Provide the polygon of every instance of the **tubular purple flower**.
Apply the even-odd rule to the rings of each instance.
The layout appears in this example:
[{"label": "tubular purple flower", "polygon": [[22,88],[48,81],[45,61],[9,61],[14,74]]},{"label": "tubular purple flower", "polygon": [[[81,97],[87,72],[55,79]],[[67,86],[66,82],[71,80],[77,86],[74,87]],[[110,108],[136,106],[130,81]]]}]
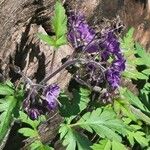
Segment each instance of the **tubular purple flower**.
[{"label": "tubular purple flower", "polygon": [[60,93],[60,87],[58,85],[54,84],[53,84],[51,85],[50,85],[46,88],[44,92],[45,100],[43,102],[46,107],[50,110],[52,110],[56,108],[58,103],[57,100],[58,97]]},{"label": "tubular purple flower", "polygon": [[118,59],[112,62],[112,66],[114,70],[121,72],[125,70],[125,61],[122,57],[122,59]]},{"label": "tubular purple flower", "polygon": [[104,42],[100,43],[100,47],[103,49],[102,56],[102,60],[104,61],[108,60],[110,55],[117,55],[120,51],[120,44],[117,39],[113,32],[108,30],[108,32],[106,29],[106,32],[102,34]]},{"label": "tubular purple flower", "polygon": [[81,13],[77,13],[71,12],[69,17],[68,24],[69,28],[68,39],[71,44],[77,49],[80,47],[86,51],[90,53],[91,53],[95,52],[99,50],[99,44],[96,42],[94,40],[96,34],[94,30],[89,26],[84,17]]},{"label": "tubular purple flower", "polygon": [[121,54],[120,44],[117,39],[113,32],[109,30],[107,30],[103,33],[102,37],[103,35],[104,42],[100,44],[100,46],[103,50],[101,55],[102,61],[106,61],[111,57],[113,60],[110,65],[106,72],[105,73],[106,78],[108,83],[111,88],[112,89],[114,90],[119,87],[121,75],[121,72],[125,70],[125,60],[122,53]]},{"label": "tubular purple flower", "polygon": [[111,68],[112,69],[108,69],[106,72],[106,75],[107,81],[110,87],[114,90],[119,87],[120,81],[120,73],[117,71]]},{"label": "tubular purple flower", "polygon": [[38,119],[38,118],[40,115],[40,113],[38,109],[34,108],[29,108],[31,109],[28,109],[27,113],[30,118],[30,119],[34,120]]}]

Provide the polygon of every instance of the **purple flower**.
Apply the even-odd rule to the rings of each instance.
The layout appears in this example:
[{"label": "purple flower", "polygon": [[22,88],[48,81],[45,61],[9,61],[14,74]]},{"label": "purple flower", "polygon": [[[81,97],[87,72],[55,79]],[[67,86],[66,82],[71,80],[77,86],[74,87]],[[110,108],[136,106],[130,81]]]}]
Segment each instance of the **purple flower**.
[{"label": "purple flower", "polygon": [[121,72],[125,70],[125,61],[122,57],[121,59],[118,59],[112,62],[112,65],[113,69],[119,72]]},{"label": "purple flower", "polygon": [[114,90],[119,87],[120,81],[120,75],[119,71],[117,71],[111,68],[112,69],[108,69],[106,72],[106,78],[108,83],[110,87]]},{"label": "purple flower", "polygon": [[106,66],[110,68],[105,72],[105,74],[106,78],[110,88],[114,90],[119,87],[121,75],[121,72],[125,70],[125,60],[122,53],[121,54],[120,44],[117,38],[112,31],[108,30],[107,30],[102,34],[104,41],[104,42],[100,44],[100,46],[103,50],[102,51],[101,57],[103,62],[108,61],[109,58],[111,57],[113,60],[109,66]]},{"label": "purple flower", "polygon": [[103,38],[104,42],[101,43],[100,46],[103,50],[102,55],[102,60],[108,60],[110,55],[117,55],[120,51],[120,44],[117,39],[113,32],[111,31],[105,31],[107,32],[103,33]]},{"label": "purple flower", "polygon": [[99,50],[99,46],[98,42],[96,42],[94,41],[96,33],[95,32],[87,23],[83,15],[79,13],[77,14],[73,12],[71,12],[69,18],[69,28],[68,39],[69,41],[76,49],[81,48],[90,53],[91,53],[95,52]]},{"label": "purple flower", "polygon": [[38,119],[38,116],[40,116],[40,113],[38,109],[34,108],[29,108],[31,109],[28,109],[27,113],[30,118],[30,119],[34,120]]},{"label": "purple flower", "polygon": [[50,110],[55,109],[57,106],[57,99],[59,95],[60,91],[60,87],[58,85],[54,84],[50,85],[46,88],[44,92],[45,100],[43,101],[45,106]]}]

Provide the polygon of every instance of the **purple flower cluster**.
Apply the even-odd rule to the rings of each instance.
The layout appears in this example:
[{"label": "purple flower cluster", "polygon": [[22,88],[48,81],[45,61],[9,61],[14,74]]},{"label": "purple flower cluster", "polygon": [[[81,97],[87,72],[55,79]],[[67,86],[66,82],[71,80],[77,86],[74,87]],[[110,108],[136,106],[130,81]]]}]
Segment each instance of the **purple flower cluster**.
[{"label": "purple flower cluster", "polygon": [[[91,54],[92,52],[91,59],[92,60],[98,56],[99,56],[99,63],[104,65],[103,66],[106,70],[101,73],[103,69],[98,69],[92,66],[92,68],[87,67],[91,70],[90,73],[86,73],[86,78],[89,81],[95,82],[96,80],[96,85],[99,85],[106,89],[104,93],[102,95],[107,98],[111,99],[110,97],[111,93],[115,92],[115,90],[119,87],[121,79],[121,74],[125,69],[125,60],[120,48],[120,44],[113,30],[108,27],[108,28],[103,29],[100,33],[96,33],[88,24],[83,16],[79,13],[77,14],[72,12],[70,15],[69,20],[69,29],[68,38],[69,42],[73,45],[75,49],[82,48],[81,50],[85,51],[87,52],[87,56],[88,60],[90,57],[89,53]],[[99,70],[101,71],[98,74]],[[89,79],[87,76],[88,75],[89,75]],[[85,71],[86,72],[86,68]]]},{"label": "purple flower cluster", "polygon": [[98,43],[96,42],[95,41],[96,34],[94,30],[90,27],[86,21],[84,16],[83,15],[79,13],[77,14],[73,12],[71,12],[69,16],[68,22],[69,26],[68,39],[71,44],[72,44],[75,49],[77,49],[81,48],[81,49],[90,53],[93,52],[98,51],[99,47]]},{"label": "purple flower cluster", "polygon": [[108,68],[106,72],[106,78],[109,85],[112,90],[114,90],[119,87],[121,75],[121,72],[125,70],[125,60],[121,52],[120,45],[120,44],[117,39],[113,32],[111,31],[107,31],[107,33],[104,33],[104,41],[101,45],[102,49],[103,49],[102,54],[102,61],[103,61],[107,62],[110,57],[114,60],[111,63],[111,64]]},{"label": "purple flower cluster", "polygon": [[56,108],[58,103],[57,99],[60,93],[60,88],[59,86],[55,84],[50,84],[52,85],[47,86],[44,91],[43,96],[45,98],[39,99],[43,101],[42,102],[38,99],[36,98],[36,94],[35,94],[36,92],[34,90],[29,92],[28,96],[27,97],[24,101],[23,103],[23,107],[26,112],[31,119],[34,120],[38,118],[41,114],[45,114],[48,111],[52,110]]},{"label": "purple flower cluster", "polygon": [[47,110],[52,110],[56,108],[58,103],[57,104],[57,99],[60,93],[60,87],[58,85],[54,84],[53,84],[49,86],[45,89],[44,93],[45,97],[45,100],[43,101],[45,106],[49,109]]}]

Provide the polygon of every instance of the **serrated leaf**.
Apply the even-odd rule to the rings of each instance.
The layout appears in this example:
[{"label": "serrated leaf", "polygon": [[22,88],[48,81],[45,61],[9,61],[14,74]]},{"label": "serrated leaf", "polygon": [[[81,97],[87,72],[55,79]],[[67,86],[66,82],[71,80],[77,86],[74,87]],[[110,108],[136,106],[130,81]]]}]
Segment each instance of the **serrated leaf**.
[{"label": "serrated leaf", "polygon": [[94,144],[92,147],[91,145],[92,150],[111,150],[111,141],[107,139],[103,139],[105,140],[102,140],[98,143],[100,144]]},{"label": "serrated leaf", "polygon": [[133,132],[127,131],[128,132],[128,136],[127,137],[131,145],[135,145],[134,144],[135,139],[140,145],[144,147],[144,146],[148,146],[148,144],[149,140],[145,138],[145,133],[140,131],[131,131]]},{"label": "serrated leaf", "polygon": [[61,93],[60,97],[60,101],[62,105],[62,107],[60,107],[60,110],[61,116],[66,117],[69,119],[68,122],[70,121],[78,114],[86,108],[90,100],[90,96],[89,98],[91,92],[88,89],[84,88],[80,88],[79,92],[78,90],[73,91],[73,98],[70,100],[67,95],[62,95]]},{"label": "serrated leaf", "polygon": [[128,78],[138,80],[139,79],[143,80],[147,80],[148,78],[148,76],[144,75],[146,74],[141,73],[136,70],[128,70],[130,69],[127,70],[123,72],[123,76],[127,77]]},{"label": "serrated leaf", "polygon": [[17,131],[20,133],[24,135],[22,136],[29,137],[37,137],[38,135],[38,133],[34,130],[30,128],[22,128]]},{"label": "serrated leaf", "polygon": [[145,63],[142,58],[136,58],[131,62],[135,65],[145,65]]},{"label": "serrated leaf", "polygon": [[112,150],[127,150],[127,149],[123,144],[113,140],[111,144],[112,144]]},{"label": "serrated leaf", "polygon": [[126,34],[121,41],[121,46],[124,50],[124,52],[126,55],[127,56],[126,52],[130,52],[129,56],[130,54],[131,56],[131,52],[133,52],[134,48],[134,42],[133,38],[134,28],[130,28],[128,32]]},{"label": "serrated leaf", "polygon": [[67,42],[66,34],[65,36],[61,36],[56,42],[56,46],[58,47],[62,45],[65,45]]},{"label": "serrated leaf", "polygon": [[138,120],[137,119],[133,113],[131,111],[129,105],[131,105],[126,102],[128,101],[122,100],[115,100],[113,105],[114,107],[115,112],[118,114],[120,114],[120,113],[124,116],[126,116],[133,120],[134,121]]},{"label": "serrated leaf", "polygon": [[150,125],[150,117],[149,117],[142,112],[141,110],[136,108],[132,106],[130,106],[132,111],[139,119],[144,121],[146,123]]},{"label": "serrated leaf", "polygon": [[44,145],[39,141],[36,140],[35,142],[30,145],[30,150],[55,150],[53,148],[48,146],[49,145]]},{"label": "serrated leaf", "polygon": [[127,99],[132,105],[136,106],[142,110],[145,110],[144,106],[138,97],[131,92],[131,91],[126,89],[126,91],[122,94],[126,97],[124,98],[128,98]]},{"label": "serrated leaf", "polygon": [[62,2],[58,2],[58,0],[55,5],[54,17],[52,19],[52,26],[54,31],[56,35],[56,39],[58,39],[63,36],[67,33],[67,17],[65,13],[65,10],[61,3]]},{"label": "serrated leaf", "polygon": [[41,121],[45,121],[45,117],[44,116],[40,116],[38,120],[32,120],[27,116],[28,115],[21,111],[18,113],[20,114],[19,118],[22,122],[26,123],[32,127],[32,128],[36,129],[37,128]]},{"label": "serrated leaf", "polygon": [[127,150],[127,148],[126,148],[124,144],[123,146],[123,144],[119,142],[114,140],[112,141],[111,141],[107,139],[104,139],[100,141],[99,144],[95,144],[92,146],[91,146],[93,150]]},{"label": "serrated leaf", "polygon": [[51,37],[49,35],[45,35],[41,33],[38,33],[38,37],[49,45],[52,46],[56,45],[55,44],[55,40]]},{"label": "serrated leaf", "polygon": [[119,141],[121,141],[121,137],[115,132],[118,132],[124,135],[126,133],[125,128],[122,121],[116,118],[116,117],[115,113],[111,110],[109,109],[103,110],[99,108],[89,113],[89,112],[82,116],[81,118],[76,124],[84,129],[90,131],[88,132],[94,131],[100,136],[104,138],[105,137],[107,137],[109,139],[113,139]]},{"label": "serrated leaf", "polygon": [[150,69],[146,69],[141,72],[147,75],[150,75]]},{"label": "serrated leaf", "polygon": [[11,87],[5,84],[0,84],[0,95],[7,95],[7,96],[15,94],[14,93],[14,89]]},{"label": "serrated leaf", "polygon": [[[68,147],[65,149],[67,150],[76,150],[76,148],[80,150],[90,150],[91,142],[84,136],[80,134],[74,130],[69,127],[69,126],[64,124],[63,129],[62,128],[61,130],[62,126],[59,131],[60,132],[60,136],[63,137],[63,145]],[[67,133],[65,134],[60,131],[63,131],[64,128],[66,128],[65,131],[67,128]],[[62,134],[64,135],[61,135]]]},{"label": "serrated leaf", "polygon": [[65,124],[61,124],[60,126],[59,133],[61,133],[60,136],[61,141],[65,136],[67,134],[68,130],[67,126]]},{"label": "serrated leaf", "polygon": [[41,142],[36,140],[35,142],[30,145],[30,149],[33,150],[40,150],[41,146]]},{"label": "serrated leaf", "polygon": [[[17,103],[17,99],[13,96],[7,96],[6,98],[7,102],[6,100],[7,104],[7,108],[6,106],[7,110],[6,108],[0,115],[1,120],[0,121],[0,144],[1,142],[5,136],[7,132],[8,131],[11,124],[13,117],[12,119],[13,115],[13,113],[15,106],[16,108]],[[5,103],[4,104],[5,106]]]},{"label": "serrated leaf", "polygon": [[149,57],[150,59],[150,54],[145,51],[145,50],[140,44],[136,43],[135,47],[136,47],[137,54],[142,58],[142,60],[146,66],[150,67],[150,61]]}]

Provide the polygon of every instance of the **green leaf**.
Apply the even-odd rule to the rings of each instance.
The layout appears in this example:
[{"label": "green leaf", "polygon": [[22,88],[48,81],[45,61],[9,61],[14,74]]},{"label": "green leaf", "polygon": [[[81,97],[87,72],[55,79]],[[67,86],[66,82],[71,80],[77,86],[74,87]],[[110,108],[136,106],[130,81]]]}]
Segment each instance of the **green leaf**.
[{"label": "green leaf", "polygon": [[56,42],[56,46],[58,47],[62,45],[64,45],[68,42],[67,41],[66,35],[64,35],[60,37]]},{"label": "green leaf", "polygon": [[116,118],[116,114],[110,109],[105,109],[103,110],[99,108],[91,112],[89,112],[87,113],[81,117],[81,119],[74,125],[77,125],[83,128],[88,131],[93,133],[94,130],[99,136],[101,136],[103,138],[107,137],[109,139],[113,139],[119,141],[121,141],[121,138],[116,132],[120,133],[124,135],[126,134],[125,127],[122,121]]},{"label": "green leaf", "polygon": [[51,37],[49,35],[45,35],[41,33],[38,33],[38,37],[49,45],[52,46],[56,45],[55,44],[55,40]]},{"label": "green leaf", "polygon": [[121,41],[121,46],[124,50],[124,52],[126,55],[127,57],[128,55],[128,53],[130,57],[131,53],[133,54],[133,50],[135,49],[134,46],[134,42],[133,38],[134,28],[132,28],[130,29],[129,30],[126,34]]},{"label": "green leaf", "polygon": [[1,105],[1,108],[3,104],[5,109],[0,115],[0,119],[1,117],[0,122],[0,144],[1,142],[5,136],[8,130],[11,125],[11,124],[13,117],[13,112],[17,104],[17,99],[13,96],[8,96],[5,98],[5,102]]},{"label": "green leaf", "polygon": [[123,114],[121,115],[126,116],[130,118],[131,120],[136,121],[137,121],[137,119],[133,113],[132,114],[131,110],[129,106],[130,106],[129,102],[128,104],[127,101],[123,100],[115,100],[113,104],[114,109],[117,114]]},{"label": "green leaf", "polygon": [[52,19],[52,26],[54,31],[56,35],[56,37],[57,41],[60,37],[64,36],[67,32],[67,17],[65,13],[65,10],[60,1],[59,3],[58,0],[55,5],[54,17]]},{"label": "green leaf", "polygon": [[142,73],[148,75],[149,77],[150,73],[150,69],[146,69],[142,71]]},{"label": "green leaf", "polygon": [[149,78],[144,74],[139,72],[135,69],[136,70],[131,70],[131,67],[130,69],[128,68],[127,67],[126,71],[123,72],[123,76],[127,78],[132,79],[139,80],[137,79],[146,80]]},{"label": "green leaf", "polygon": [[145,110],[144,106],[138,97],[132,93],[132,92],[127,89],[126,89],[124,93],[123,94],[128,101],[133,105],[139,108],[144,111]]},{"label": "green leaf", "polygon": [[70,100],[67,95],[63,94],[60,95],[60,98],[59,98],[62,105],[62,107],[60,107],[60,112],[61,116],[66,117],[70,120],[68,121],[70,121],[78,114],[86,108],[90,100],[90,97],[89,97],[91,93],[88,89],[84,88],[80,88],[78,92],[78,90],[73,91],[73,98]]},{"label": "green leaf", "polygon": [[13,87],[11,87],[5,84],[0,84],[0,95],[8,95],[6,96],[13,95],[14,94],[14,90]]},{"label": "green leaf", "polygon": [[100,144],[95,144],[92,146],[91,146],[93,150],[111,150],[111,141],[107,139],[103,139],[105,140],[102,140],[98,143]]},{"label": "green leaf", "polygon": [[49,145],[43,145],[40,141],[36,140],[35,142],[30,145],[30,150],[55,150],[53,148],[48,146]]},{"label": "green leaf", "polygon": [[33,128],[22,128],[18,130],[18,132],[31,139],[31,140],[35,138],[37,139],[32,143],[29,146],[31,150],[50,150],[52,149],[48,146],[44,144],[40,141],[40,136],[38,131],[38,127],[40,124],[42,122],[46,120],[45,116],[41,116],[37,119],[39,120],[31,120],[24,112],[20,111],[19,114],[20,114],[19,119],[23,122],[31,126]]},{"label": "green leaf", "polygon": [[146,123],[150,125],[150,117],[149,117],[142,112],[141,110],[136,108],[132,106],[130,106],[133,113],[134,114],[138,117],[136,118],[140,118],[139,119],[144,121]]},{"label": "green leaf", "polygon": [[47,119],[43,116],[40,116],[38,120],[32,120],[27,116],[28,115],[21,111],[18,113],[20,114],[19,118],[22,122],[26,123],[32,127],[32,128],[36,129],[41,122],[46,120]]},{"label": "green leaf", "polygon": [[[74,130],[69,127],[68,125],[62,124],[60,130],[59,129],[60,136],[63,140],[63,145],[68,147],[65,149],[68,150],[76,150],[76,148],[80,150],[90,150],[91,142],[84,136],[80,134]],[[62,131],[65,130],[65,132]]]},{"label": "green leaf", "polygon": [[37,137],[38,135],[38,133],[34,130],[30,128],[22,128],[17,131],[20,133],[24,135],[22,136],[29,137]]},{"label": "green leaf", "polygon": [[95,144],[92,146],[91,146],[93,150],[127,150],[127,149],[123,144],[119,142],[114,140],[112,141],[111,141],[107,139],[104,139],[100,141],[99,144]]},{"label": "green leaf", "polygon": [[129,150],[125,147],[126,146],[121,143],[117,141],[113,140],[112,143],[112,150]]},{"label": "green leaf", "polygon": [[146,52],[146,51],[140,44],[136,43],[135,45],[137,53],[142,59],[143,63],[147,66],[150,67],[150,60],[149,57],[150,59],[150,54]]},{"label": "green leaf", "polygon": [[142,147],[147,146],[148,146],[148,142],[149,140],[145,137],[145,133],[140,131],[126,131],[128,132],[128,136],[127,137],[129,141],[132,146],[134,145],[134,141],[136,140]]}]

